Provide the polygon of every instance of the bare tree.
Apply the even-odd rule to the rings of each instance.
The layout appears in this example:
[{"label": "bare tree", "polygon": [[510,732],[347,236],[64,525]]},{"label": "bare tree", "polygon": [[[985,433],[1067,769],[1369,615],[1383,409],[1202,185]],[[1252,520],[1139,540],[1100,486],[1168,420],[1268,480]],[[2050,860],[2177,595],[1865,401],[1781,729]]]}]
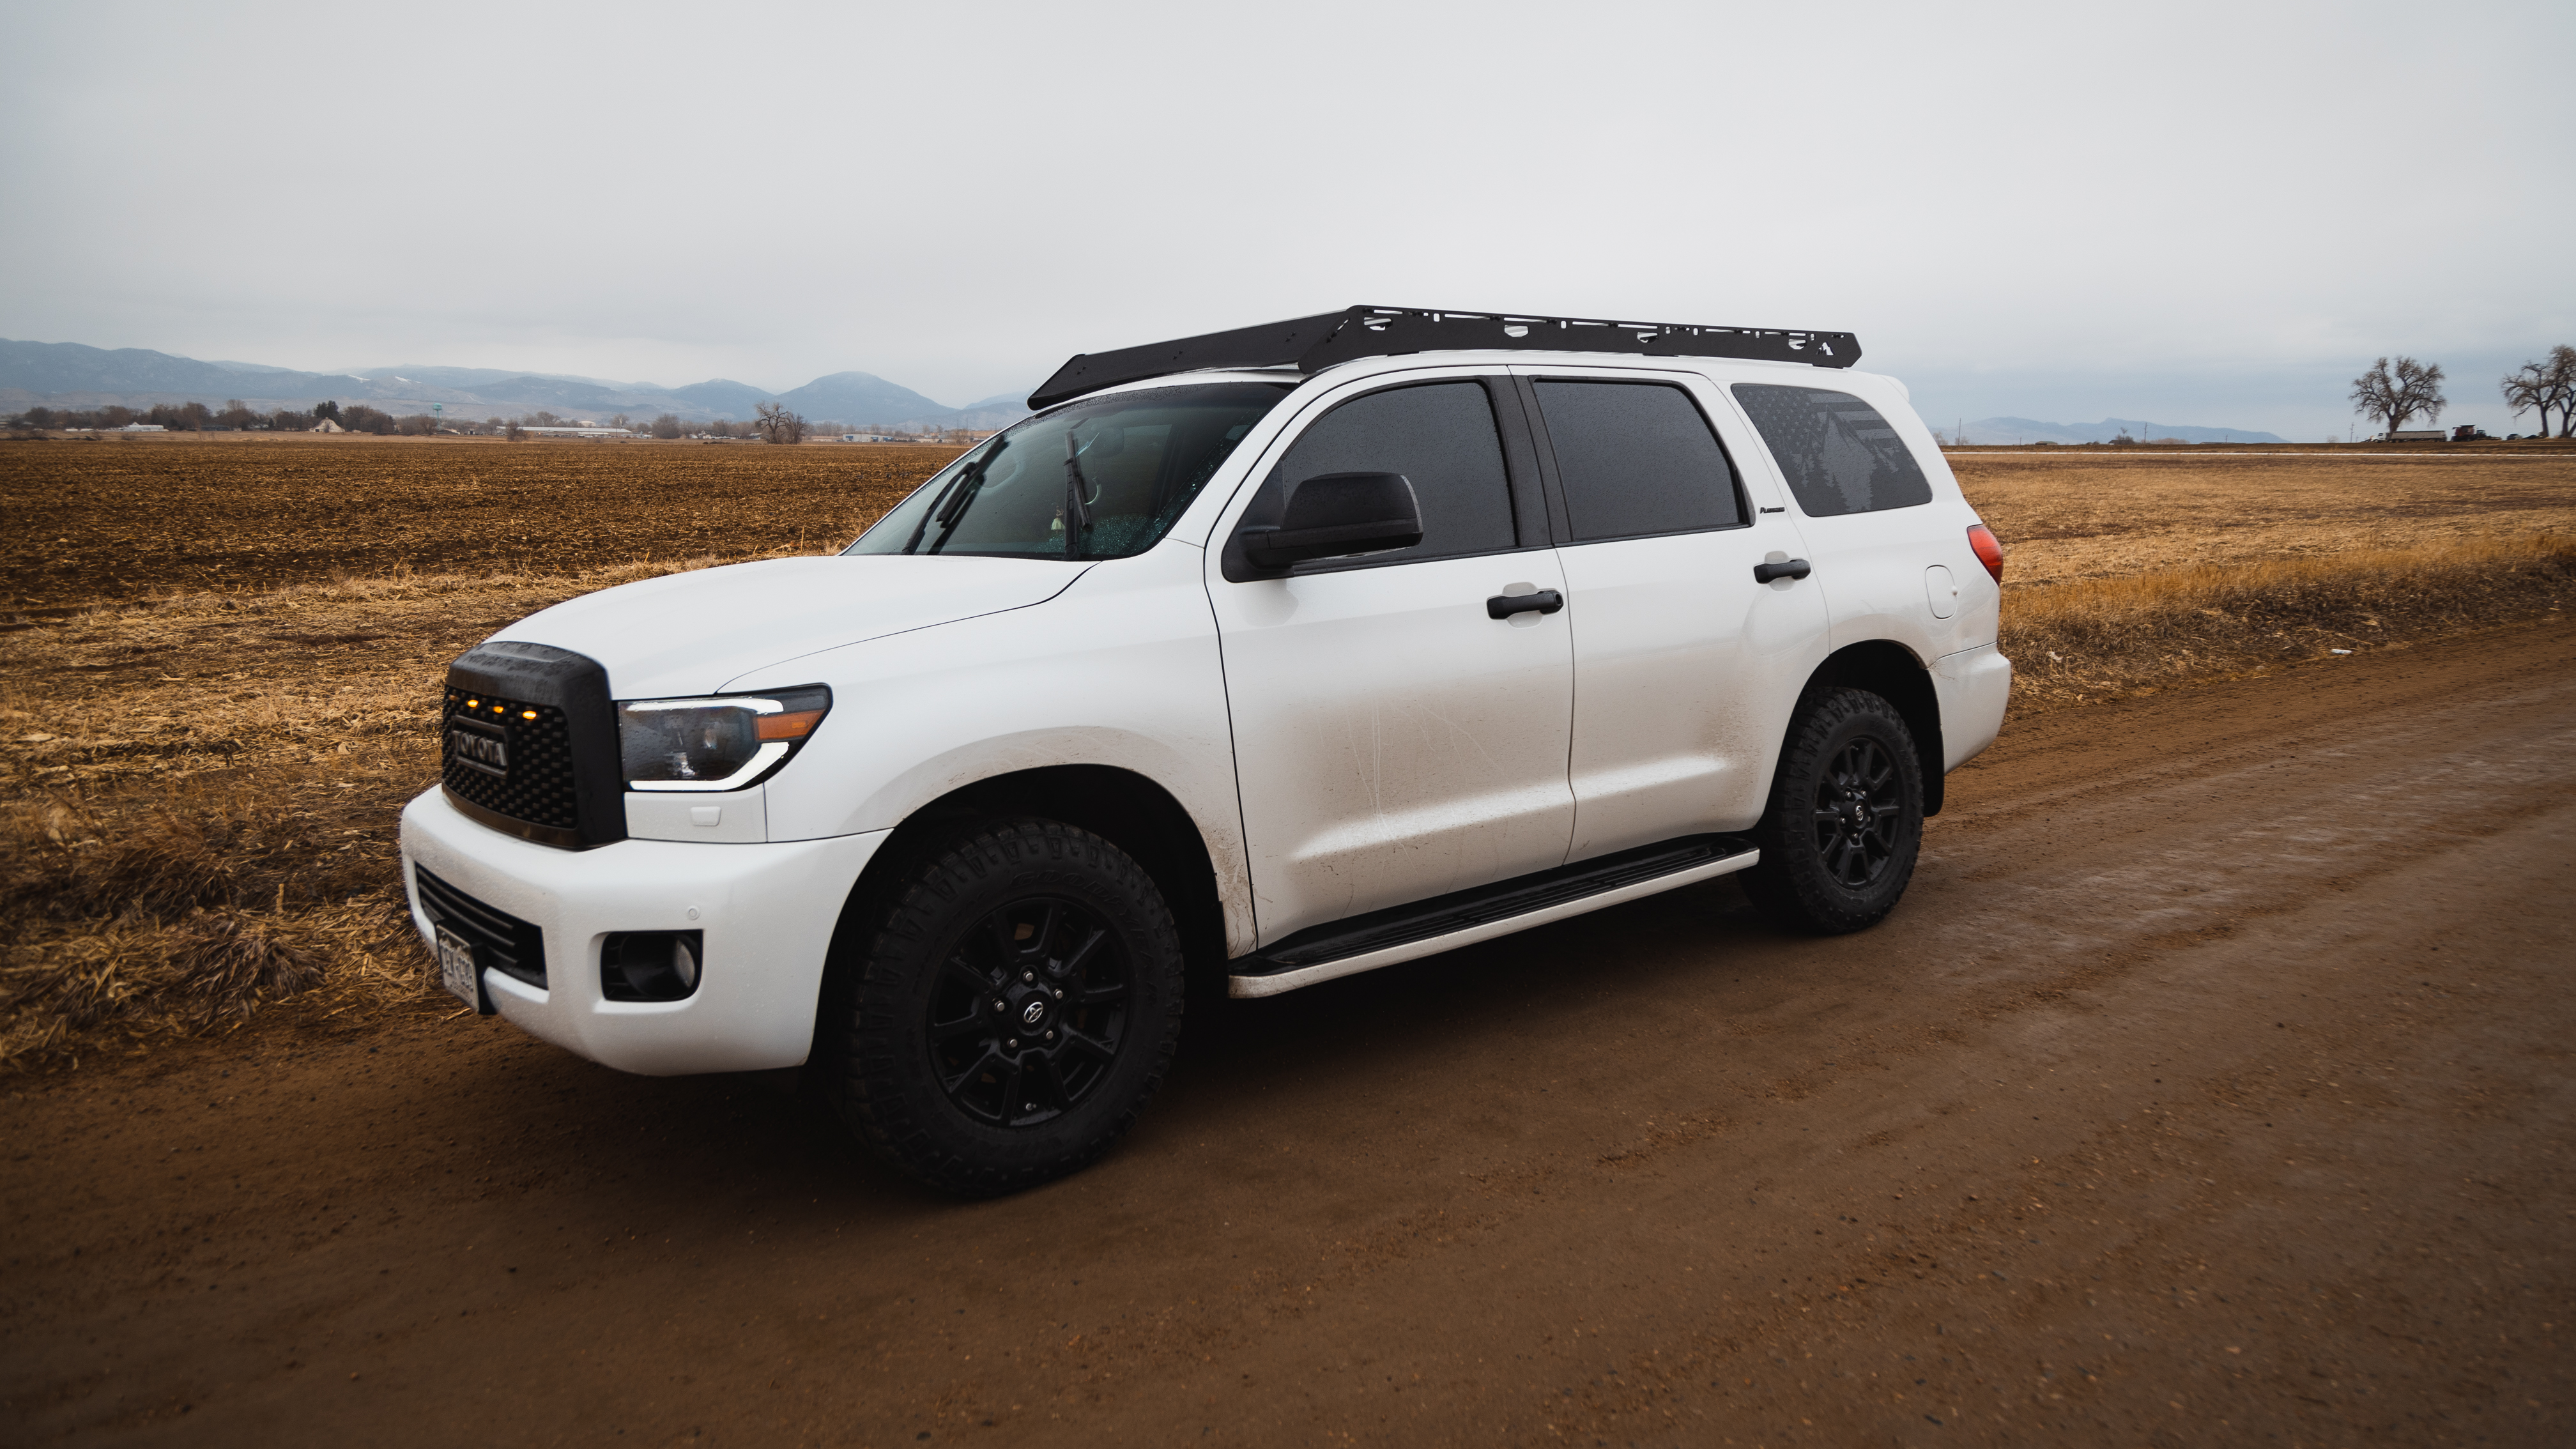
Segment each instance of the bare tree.
[{"label": "bare tree", "polygon": [[2501,392],[2512,414],[2517,417],[2526,411],[2537,410],[2539,418],[2538,437],[2550,437],[2550,414],[2558,406],[2550,382],[2549,370],[2542,362],[2531,362],[2501,379]]},{"label": "bare tree", "polygon": [[2503,396],[2514,416],[2528,410],[2538,411],[2539,425],[2536,437],[2550,438],[2550,413],[2558,412],[2560,420],[2557,437],[2576,437],[2576,347],[2562,344],[2553,348],[2546,359],[2529,363],[2500,380]]},{"label": "bare tree", "polygon": [[609,421],[609,426],[619,429],[631,429],[630,415],[621,412],[613,416]]},{"label": "bare tree", "polygon": [[667,440],[681,438],[685,430],[681,419],[675,414],[666,412],[656,417],[650,426],[651,435],[655,438]]},{"label": "bare tree", "polygon": [[2384,356],[2354,382],[2351,397],[2357,413],[2385,421],[2385,432],[2392,435],[2416,414],[2426,414],[2429,421],[2437,418],[2447,402],[2440,389],[2444,374],[2439,364],[2419,364],[2415,359],[2400,356],[2393,365]]},{"label": "bare tree", "polygon": [[[2576,437],[2576,346],[2562,344],[2552,348],[2546,367],[2546,397],[2560,414],[2559,438]],[[2544,411],[2542,434],[2547,436],[2546,415]]]},{"label": "bare tree", "polygon": [[762,402],[757,405],[758,420],[756,425],[767,442],[774,444],[801,443],[807,428],[806,420],[783,405],[771,402]]},{"label": "bare tree", "polygon": [[516,419],[511,419],[504,424],[503,435],[506,440],[513,443],[525,440],[527,435],[520,420]]}]

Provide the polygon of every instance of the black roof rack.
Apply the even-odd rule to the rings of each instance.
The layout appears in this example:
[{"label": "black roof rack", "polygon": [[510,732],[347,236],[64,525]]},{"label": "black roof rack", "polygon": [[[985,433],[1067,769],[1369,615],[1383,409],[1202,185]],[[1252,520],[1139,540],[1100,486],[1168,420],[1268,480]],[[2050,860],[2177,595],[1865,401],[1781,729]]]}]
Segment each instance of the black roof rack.
[{"label": "black roof rack", "polygon": [[1200,369],[1293,366],[1308,374],[1352,359],[1435,350],[1501,350],[1606,352],[1648,357],[1718,357],[1797,362],[1832,368],[1850,367],[1861,353],[1852,333],[1703,326],[1367,306],[1337,312],[1093,354],[1076,354],[1026,400],[1033,410],[1119,384]]}]

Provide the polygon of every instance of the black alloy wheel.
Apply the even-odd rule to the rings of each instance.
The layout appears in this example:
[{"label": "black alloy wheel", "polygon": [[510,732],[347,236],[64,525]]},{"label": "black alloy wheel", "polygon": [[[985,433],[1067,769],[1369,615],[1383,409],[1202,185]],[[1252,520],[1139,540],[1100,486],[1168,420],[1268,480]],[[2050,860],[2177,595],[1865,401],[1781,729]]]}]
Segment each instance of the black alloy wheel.
[{"label": "black alloy wheel", "polygon": [[1115,1144],[1157,1089],[1177,1044],[1182,1006],[1182,954],[1172,916],[1153,879],[1114,843],[1059,821],[1026,818],[990,822],[916,853],[900,873],[853,904],[828,968],[816,1063],[821,1085],[861,1142],[909,1176],[942,1191],[979,1197],[1014,1192],[1078,1170]]},{"label": "black alloy wheel", "polygon": [[1921,762],[1910,730],[1896,708],[1878,694],[1845,688],[1810,690],[1793,718],[1774,777],[1768,810],[1754,833],[1763,858],[1739,876],[1748,897],[1772,920],[1792,929],[1819,934],[1843,934],[1873,926],[1894,908],[1908,884],[1920,850],[1924,794]]},{"label": "black alloy wheel", "polygon": [[1125,947],[1103,916],[1069,897],[1041,896],[1012,901],[965,930],[946,959],[927,1011],[927,1040],[934,1070],[950,1102],[966,1115],[991,1126],[1036,1126],[1074,1108],[1107,1081],[1126,1036],[1129,967]]},{"label": "black alloy wheel", "polygon": [[1848,890],[1865,891],[1883,875],[1898,853],[1904,809],[1897,766],[1882,741],[1868,734],[1849,740],[1825,766],[1816,782],[1812,811],[1818,855],[1828,875]]}]

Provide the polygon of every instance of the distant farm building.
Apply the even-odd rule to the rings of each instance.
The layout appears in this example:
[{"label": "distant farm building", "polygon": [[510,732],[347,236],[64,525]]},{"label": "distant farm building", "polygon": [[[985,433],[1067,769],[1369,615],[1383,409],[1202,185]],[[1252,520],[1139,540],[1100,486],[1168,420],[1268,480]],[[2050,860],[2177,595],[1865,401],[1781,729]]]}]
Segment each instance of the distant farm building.
[{"label": "distant farm building", "polygon": [[311,431],[330,433],[339,433],[347,431],[333,420],[327,417],[319,420]]},{"label": "distant farm building", "polygon": [[2389,433],[2386,440],[2394,442],[2443,442],[2448,440],[2446,433],[2439,428],[2423,430],[2400,430]]},{"label": "distant farm building", "polygon": [[610,438],[632,438],[644,435],[632,430],[623,428],[588,426],[550,426],[522,425],[521,430],[526,435],[548,437]]},{"label": "distant farm building", "polygon": [[112,430],[122,433],[160,433],[166,431],[165,425],[144,423],[131,423]]}]

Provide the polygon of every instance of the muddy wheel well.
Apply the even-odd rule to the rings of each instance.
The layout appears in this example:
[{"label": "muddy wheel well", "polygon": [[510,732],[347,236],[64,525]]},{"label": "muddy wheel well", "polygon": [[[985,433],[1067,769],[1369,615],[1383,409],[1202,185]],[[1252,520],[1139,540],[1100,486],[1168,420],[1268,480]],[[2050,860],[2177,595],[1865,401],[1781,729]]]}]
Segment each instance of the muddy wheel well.
[{"label": "muddy wheel well", "polygon": [[1915,741],[1925,789],[1925,815],[1938,814],[1944,799],[1943,747],[1938,698],[1929,671],[1909,650],[1891,641],[1879,640],[1851,645],[1829,656],[1810,679],[1808,689],[1844,687],[1873,691],[1898,709]]},{"label": "muddy wheel well", "polygon": [[[1014,816],[1038,816],[1062,821],[1103,836],[1136,860],[1152,877],[1172,910],[1189,969],[1221,968],[1226,959],[1226,936],[1211,858],[1189,813],[1159,784],[1134,772],[1104,766],[1061,766],[1012,773],[974,782],[913,812],[874,855],[853,892],[834,943],[835,960],[851,959],[843,948],[852,931],[871,931],[882,913],[873,907],[921,857],[983,821]],[[849,939],[846,945],[864,950],[864,939]]]}]

